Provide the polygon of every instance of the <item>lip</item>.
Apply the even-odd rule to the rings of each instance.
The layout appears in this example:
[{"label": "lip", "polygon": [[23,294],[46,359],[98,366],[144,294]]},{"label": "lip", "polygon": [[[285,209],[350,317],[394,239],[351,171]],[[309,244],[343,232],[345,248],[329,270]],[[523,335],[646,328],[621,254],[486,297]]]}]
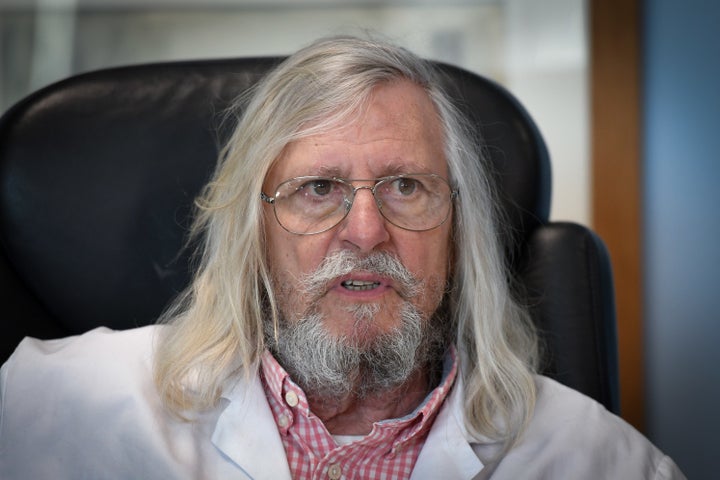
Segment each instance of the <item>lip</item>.
[{"label": "lip", "polygon": [[[365,272],[355,272],[341,277],[332,283],[330,291],[356,299],[370,299],[382,296],[390,290],[394,289],[392,281],[388,278]],[[363,282],[371,282],[378,285],[368,289],[357,289],[353,290],[346,288],[343,284],[348,281]]]}]

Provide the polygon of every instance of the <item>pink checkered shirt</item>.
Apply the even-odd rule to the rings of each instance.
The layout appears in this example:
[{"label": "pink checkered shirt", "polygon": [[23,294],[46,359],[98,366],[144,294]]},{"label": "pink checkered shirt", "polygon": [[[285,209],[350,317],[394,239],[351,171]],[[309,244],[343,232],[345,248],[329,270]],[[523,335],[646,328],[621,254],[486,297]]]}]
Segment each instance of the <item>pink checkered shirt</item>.
[{"label": "pink checkered shirt", "polygon": [[263,355],[261,374],[266,395],[282,439],[291,473],[294,479],[327,479],[331,480],[372,479],[405,479],[409,478],[434,419],[453,385],[457,370],[456,352],[451,347],[444,370],[441,382],[413,412],[404,417],[375,423],[371,433],[361,439],[345,445],[338,445],[319,418],[311,412],[304,392],[292,381],[287,373],[267,350]]}]

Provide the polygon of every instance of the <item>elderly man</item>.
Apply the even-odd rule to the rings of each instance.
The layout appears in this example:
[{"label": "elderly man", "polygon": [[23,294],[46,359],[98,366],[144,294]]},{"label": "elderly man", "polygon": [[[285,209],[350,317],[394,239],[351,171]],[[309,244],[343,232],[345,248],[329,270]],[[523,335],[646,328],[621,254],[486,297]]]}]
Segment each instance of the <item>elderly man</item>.
[{"label": "elderly man", "polygon": [[564,478],[683,478],[673,463],[633,429],[589,399],[535,373],[535,337],[524,313],[508,292],[496,231],[492,191],[461,117],[438,86],[432,66],[406,51],[380,42],[351,38],[321,40],[289,58],[263,80],[245,106],[245,113],[221,157],[217,171],[199,201],[194,233],[203,239],[202,259],[192,285],[166,314],[161,325],[123,332],[97,330],[75,338],[45,342],[25,340],[2,370],[2,421],[0,425],[0,477],[4,479],[137,478],[377,479]]}]

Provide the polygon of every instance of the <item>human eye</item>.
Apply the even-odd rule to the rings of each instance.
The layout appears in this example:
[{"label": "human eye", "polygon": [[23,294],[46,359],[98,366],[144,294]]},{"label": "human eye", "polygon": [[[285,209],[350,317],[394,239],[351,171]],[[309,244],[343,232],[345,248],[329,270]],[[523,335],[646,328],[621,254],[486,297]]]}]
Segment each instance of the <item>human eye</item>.
[{"label": "human eye", "polygon": [[406,177],[402,177],[397,179],[393,182],[394,186],[398,193],[404,196],[409,196],[416,192],[418,188],[418,181],[414,179]]},{"label": "human eye", "polygon": [[412,177],[403,176],[389,179],[383,188],[383,194],[393,198],[407,200],[425,195],[427,190],[423,183],[418,179]]},{"label": "human eye", "polygon": [[333,191],[335,182],[329,179],[313,179],[302,184],[298,190],[301,191],[306,195],[320,197],[330,195]]},{"label": "human eye", "polygon": [[297,184],[291,196],[293,202],[299,207],[310,208],[314,208],[327,205],[333,205],[340,204],[345,195],[345,191],[342,184],[338,180],[327,178],[313,177],[301,179]]}]

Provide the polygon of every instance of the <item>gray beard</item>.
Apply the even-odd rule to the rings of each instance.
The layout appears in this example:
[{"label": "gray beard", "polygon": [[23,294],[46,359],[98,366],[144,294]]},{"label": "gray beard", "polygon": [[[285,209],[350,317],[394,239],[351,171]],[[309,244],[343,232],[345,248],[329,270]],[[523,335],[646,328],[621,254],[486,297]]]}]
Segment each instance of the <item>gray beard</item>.
[{"label": "gray beard", "polygon": [[414,307],[406,305],[401,312],[401,325],[393,331],[379,335],[370,342],[361,346],[344,337],[333,337],[323,326],[323,320],[321,314],[313,314],[294,323],[282,322],[277,333],[277,342],[272,338],[269,346],[279,363],[287,370],[291,377],[304,391],[328,400],[335,398],[343,398],[349,395],[363,398],[402,386],[418,368],[432,364],[439,364],[437,341],[434,337],[435,328],[430,328],[427,322],[423,320]]},{"label": "gray beard", "polygon": [[[350,335],[337,337],[329,333],[323,325],[332,319],[325,319],[316,306],[316,302],[321,296],[319,285],[323,282],[317,274],[308,276],[311,292],[311,306],[299,319],[290,321],[282,314],[276,331],[270,322],[265,323],[265,340],[269,349],[295,382],[308,394],[330,401],[351,396],[362,398],[383,393],[403,385],[418,369],[429,369],[431,382],[436,383],[442,359],[449,344],[451,328],[449,319],[437,313],[428,319],[406,298],[401,304],[399,326],[391,331],[374,336],[371,340],[359,344],[354,338],[364,338],[363,329],[372,327],[373,319],[380,309],[379,304],[355,304],[348,306],[348,312],[353,315],[355,331]],[[419,295],[419,286],[406,279],[405,291],[412,295]],[[399,265],[393,264],[391,268],[375,267],[369,268],[381,274],[387,274],[389,270],[397,269]],[[338,274],[336,264],[328,276],[334,277]],[[391,258],[388,263],[399,262]]]}]

